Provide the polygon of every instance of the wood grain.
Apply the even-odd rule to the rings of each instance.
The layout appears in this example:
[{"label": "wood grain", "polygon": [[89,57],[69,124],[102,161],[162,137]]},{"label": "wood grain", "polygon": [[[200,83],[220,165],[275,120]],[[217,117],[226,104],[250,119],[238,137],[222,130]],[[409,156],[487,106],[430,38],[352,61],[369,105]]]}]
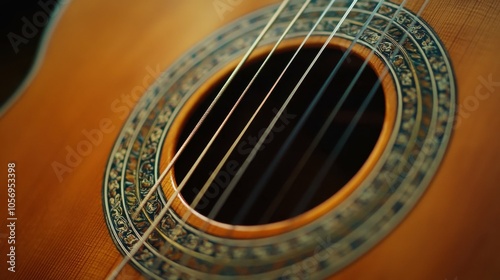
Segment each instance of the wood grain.
[{"label": "wood grain", "polygon": [[[16,232],[16,273],[7,272],[5,264],[8,247],[4,238],[0,240],[1,279],[103,279],[121,257],[110,237],[104,220],[101,194],[103,174],[110,151],[126,115],[126,110],[116,110],[113,104],[132,108],[146,85],[185,51],[216,29],[255,9],[275,1],[244,1],[219,17],[211,1],[194,0],[178,1],[153,0],[149,1],[116,1],[74,0],[55,29],[42,68],[26,91],[0,120],[1,178],[7,178],[7,162],[15,162],[17,179]],[[499,224],[500,210],[500,150],[499,141],[500,113],[500,62],[498,52],[500,44],[500,2],[493,0],[468,1],[432,0],[423,14],[423,18],[435,29],[449,52],[457,78],[460,126],[455,130],[443,163],[425,195],[403,223],[378,245],[357,261],[335,275],[332,279],[498,279],[500,275],[500,228]],[[52,167],[54,162],[65,163],[69,148],[75,150],[87,140],[86,133],[100,131],[102,138],[91,146],[91,151],[59,179]],[[131,267],[120,276],[126,280],[139,277]],[[477,93],[487,96],[476,105],[469,104]],[[409,7],[416,12],[423,1],[410,1]],[[6,207],[6,190],[0,192],[1,207]],[[6,221],[6,209],[1,209],[0,220]],[[493,80],[488,88],[483,81]]]}]

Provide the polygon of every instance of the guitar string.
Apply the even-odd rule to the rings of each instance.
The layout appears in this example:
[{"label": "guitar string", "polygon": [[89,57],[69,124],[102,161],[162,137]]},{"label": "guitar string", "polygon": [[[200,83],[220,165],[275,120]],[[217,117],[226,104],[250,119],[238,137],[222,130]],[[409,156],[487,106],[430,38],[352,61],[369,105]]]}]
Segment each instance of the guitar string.
[{"label": "guitar string", "polygon": [[[204,194],[208,189],[217,174],[223,166],[223,164],[236,146],[235,146],[241,139],[251,123],[266,102],[276,86],[288,69],[300,51],[312,35],[314,31],[321,22],[335,2],[335,0],[332,0],[323,12],[305,37],[292,57],[287,64],[275,83],[268,92],[242,131],[233,143],[229,150],[216,168],[212,173],[210,177],[190,205],[189,209],[183,216],[181,220],[181,224],[185,224],[193,212],[192,209],[195,209]],[[215,138],[218,134],[218,130],[205,149],[186,175],[178,188],[178,190],[182,189],[185,185],[185,184],[196,168],[207,150]],[[306,1],[301,8],[298,13],[289,25],[280,39],[268,56],[268,59],[276,49],[279,43],[285,36],[308,5],[310,1]],[[206,230],[207,223],[199,230],[202,232]],[[181,264],[189,260],[187,257],[183,257]],[[247,87],[244,92],[249,89],[249,88],[253,82],[253,78]],[[167,244],[164,244],[165,249]],[[163,247],[160,252],[164,250]],[[256,78],[255,74],[254,78]]]},{"label": "guitar string", "polygon": [[[320,170],[314,179],[313,182],[299,203],[292,212],[292,216],[302,212],[311,200],[322,182],[325,178],[334,161],[335,161],[349,138],[353,132],[362,115],[368,106],[382,82],[382,81],[389,72],[389,68],[387,66],[382,73],[380,79],[378,79],[366,97],[347,128],[333,149],[328,156],[325,164],[323,164]],[[420,16],[430,0],[425,0],[420,9],[417,15],[417,19]],[[405,32],[398,44],[403,44],[409,35]],[[399,53],[401,49],[397,48],[396,49],[389,59],[393,59]],[[417,23],[415,18],[408,29],[411,29]]]},{"label": "guitar string", "polygon": [[[262,63],[246,87],[243,92],[235,103],[205,147],[184,177],[180,184],[179,184],[177,188],[179,192],[184,188],[187,182],[192,176],[195,170],[210,148],[220,133],[227,123],[229,119],[233,114],[236,108],[247,93],[255,81],[283,41],[295,23],[300,17],[311,2],[311,0],[306,0],[303,4],[299,10],[275,44]],[[168,248],[167,243],[160,249],[160,255],[163,255]],[[181,224],[185,224],[185,223],[189,217],[185,215],[192,212],[187,211],[182,219]],[[197,203],[193,202],[192,204],[196,205]],[[155,262],[155,265],[159,265],[159,264]]]},{"label": "guitar string", "polygon": [[[278,164],[304,125],[308,117],[323,95],[326,90],[326,88],[337,74],[341,67],[347,59],[361,36],[368,27],[370,23],[384,2],[384,0],[380,0],[364,24],[350,44],[337,64],[324,83],[304,114],[294,128],[276,155],[269,166],[256,184],[249,196],[245,201],[243,205],[230,223],[234,225],[240,224],[261,193],[278,166]],[[289,190],[289,186],[285,184],[278,193],[277,197]],[[342,97],[339,102],[340,104],[342,101]],[[292,172],[291,177],[295,174]]]},{"label": "guitar string", "polygon": [[[215,179],[216,176],[220,171],[230,155],[234,150],[236,146],[243,136],[274,90],[277,85],[299,53],[312,35],[314,31],[321,22],[328,12],[336,0],[332,0],[319,17],[311,29],[302,41],[290,60],[288,62],[271,88],[251,117],[236,139],[233,142],[232,146],[228,150],[225,155],[220,161],[218,165],[211,174],[195,198],[190,205],[189,209],[183,217],[182,220],[184,223],[189,218],[193,211],[199,203],[208,189]],[[209,219],[211,217],[206,217]]]},{"label": "guitar string", "polygon": [[[371,100],[371,97],[368,101],[364,102],[361,107],[358,111],[353,122],[351,122],[345,133],[341,137],[341,139],[334,149],[335,153],[327,159],[329,163],[323,166],[320,172],[322,177],[313,181],[313,185],[308,190],[297,207],[292,211],[292,217],[299,214],[307,204],[319,186],[321,179],[325,177],[331,165],[342,149],[350,135],[354,129],[362,114]],[[356,75],[356,77],[351,83],[344,93],[342,99],[346,99],[364,69],[373,55],[373,50],[370,55],[369,55]],[[269,132],[273,125],[272,123],[261,137],[253,149],[254,154],[259,150],[264,141],[267,137]],[[226,190],[231,190],[231,184],[234,186],[241,177],[241,174],[238,178],[238,173],[242,174],[248,166],[244,164],[238,171],[237,173]],[[339,102],[330,115],[328,119],[333,119],[342,105],[343,101]],[[330,83],[332,78],[336,71],[334,70],[329,78],[325,83],[320,92],[326,90],[326,86]],[[232,225],[238,224],[242,218],[242,214],[238,213],[233,220]],[[368,96],[373,96],[375,92],[380,84],[375,84],[372,89]],[[406,1],[405,0],[399,7],[395,14],[398,14],[400,12]],[[393,22],[395,17],[393,17],[384,31],[385,34],[389,27]],[[427,4],[427,0],[422,6],[420,10],[418,16],[421,13]],[[329,124],[327,126],[326,122],[321,129],[320,132],[328,128]],[[215,217],[217,215],[211,212],[208,217],[210,219]],[[223,194],[221,198],[227,199],[228,195]],[[224,203],[223,199],[219,199],[218,203],[220,204]],[[283,151],[287,149],[286,143],[283,147]],[[243,207],[248,207],[249,208],[247,203],[250,200],[246,200],[246,206],[244,205]],[[381,42],[383,36],[381,36],[379,42],[378,40],[377,45]],[[300,131],[300,127],[296,127],[296,132]],[[384,78],[388,71],[385,72],[382,76]],[[313,142],[321,139],[314,139]],[[272,170],[269,167],[267,170],[268,171]],[[258,192],[258,188],[253,190]],[[305,118],[302,119],[306,119],[308,114],[306,114]],[[292,141],[294,140],[289,138],[288,140]],[[215,211],[219,211],[221,206],[218,207],[220,208]],[[403,39],[406,39],[406,35]],[[213,209],[216,209],[215,205]]]},{"label": "guitar string", "polygon": [[[259,221],[259,223],[267,223],[275,212],[277,208],[292,185],[295,181],[321,140],[335,118],[360,77],[362,73],[375,53],[375,49],[379,46],[383,38],[383,35],[376,41],[376,43],[364,61],[359,70],[337,103],[319,131],[291,173],[287,180],[283,185],[280,190],[266,210]],[[272,171],[276,169],[277,165],[282,159],[286,151],[290,148],[291,142],[295,139],[309,115],[319,100],[317,97],[311,104],[307,112],[301,118],[297,125],[292,132],[286,143],[282,146],[270,166],[266,171],[266,173],[259,182],[257,189],[262,188],[268,181]],[[391,20],[384,29],[381,34],[386,34],[393,23],[395,18],[402,10],[408,0],[404,0],[398,7]],[[323,95],[326,90],[327,85],[330,84],[333,78],[331,74],[320,90],[320,95]],[[363,29],[354,40],[357,40],[363,32]],[[257,196],[253,196],[249,198],[255,200]],[[247,215],[243,212],[238,219],[242,219],[241,215]],[[241,221],[237,219],[235,222]]]},{"label": "guitar string", "polygon": [[[137,210],[133,213],[132,218],[136,217],[165,177],[168,172],[172,167],[180,155],[206,118],[211,111],[215,104],[225,91],[231,82],[258,45],[267,32],[289,4],[290,0],[284,0],[280,5],[269,21],[245,54],[244,56],[225,83],[217,95],[189,135],[160,176],[146,196],[139,205]],[[179,188],[173,196],[169,200],[162,210],[145,232],[134,245],[130,251],[126,253],[122,260],[110,273],[107,277],[107,279],[116,279],[116,278],[131,258],[135,255],[155,229],[169,208],[173,201],[179,194]]]},{"label": "guitar string", "polygon": [[[128,259],[130,259],[129,255],[135,255],[142,245],[145,243],[146,239],[145,237],[150,235],[157,226],[170,207],[173,200],[179,195],[181,189],[179,186],[176,191],[169,200],[162,210],[155,219],[146,232],[140,239],[136,244],[142,244],[138,246],[137,245],[137,249],[127,254]],[[320,18],[323,18],[329,10],[335,1],[336,0],[332,0]],[[350,11],[354,6],[357,0],[355,0],[352,4],[350,8],[344,16],[342,21],[344,21]],[[314,29],[312,29],[309,33],[307,37],[308,39],[312,35]],[[312,28],[317,28],[316,27],[321,21],[321,19],[316,22],[318,23]],[[124,266],[128,260],[126,262],[125,259],[122,262]],[[301,46],[303,46],[307,40],[305,39]],[[287,66],[280,77],[281,77],[288,67]],[[268,95],[274,90],[272,88]],[[215,174],[219,171],[216,171],[212,174]],[[291,60],[288,65],[289,66],[291,64]],[[184,224],[186,220],[183,219]],[[331,35],[333,36],[336,31]],[[241,139],[241,133],[239,137]],[[278,83],[276,82],[275,86]],[[262,106],[263,102],[261,105]],[[254,116],[255,118],[255,113]]]},{"label": "guitar string", "polygon": [[135,219],[157,189],[166,176],[192,139],[211,112],[213,108],[229,86],[232,81],[238,73],[260,42],[270,29],[271,27],[284,10],[291,0],[284,0],[261,32],[240,61],[214,99],[208,107],[193,129],[173,157],[161,174],[153,186],[139,204],[137,208],[132,215],[132,218]]},{"label": "guitar string", "polygon": [[[250,124],[262,107],[274,89],[276,85],[287,70],[295,58],[311,36],[316,28],[335,2],[335,0],[331,0],[330,3],[320,16],[309,32],[305,37],[293,56],[285,67],[278,79],[274,85],[264,98],[260,105],[254,113],[243,130],[234,142],[237,144]],[[211,176],[190,205],[189,211],[186,211],[181,220],[182,225],[186,223],[192,213],[191,209],[195,209],[199,202],[210,185],[215,176],[221,169],[225,160],[223,159],[215,170],[211,175]],[[184,187],[186,182],[189,178],[203,156],[205,151],[204,151],[193,165],[182,181],[178,188],[179,192]],[[285,31],[287,33],[308,5],[310,1],[306,1],[301,8],[296,16],[289,25]],[[233,145],[226,154],[226,158],[234,150],[235,146]],[[244,91],[248,90],[251,85],[250,83]],[[276,44],[272,51],[273,53],[278,45]],[[279,41],[283,39],[286,34],[283,34]],[[218,133],[217,132],[211,140],[215,139]],[[204,227],[199,230],[203,232],[206,228]],[[268,57],[273,54],[269,53]],[[204,149],[208,150],[208,146]],[[211,145],[212,141],[208,144]],[[253,84],[253,78],[251,82]],[[183,260],[187,262],[187,259]]]},{"label": "guitar string", "polygon": [[[367,98],[358,112],[355,118],[357,118],[357,120],[351,123],[350,127],[354,127],[357,121],[362,114],[362,112],[364,109],[362,108],[367,106],[364,104],[367,104],[372,100]],[[372,90],[369,95],[373,95],[373,92],[375,92],[374,88],[375,90],[380,84],[379,82],[378,86],[373,86]],[[344,133],[343,137],[344,139],[344,135],[347,135],[346,139],[347,138],[349,137],[349,133]],[[268,136],[263,136],[261,139],[261,140],[266,138]],[[142,242],[143,244],[145,240],[142,237]],[[324,168],[324,170],[328,170],[328,168]],[[342,147],[341,147],[336,150],[340,149],[341,151]],[[387,70],[385,74],[387,74],[388,71]],[[169,207],[165,207],[166,210]],[[258,142],[262,142],[264,141],[260,141]],[[425,2],[427,3],[428,0]],[[272,126],[273,125],[269,126],[272,127]],[[351,129],[352,131],[352,128]]]},{"label": "guitar string", "polygon": [[[286,108],[309,73],[321,55],[340,28],[340,27],[356,4],[359,0],[353,0],[350,5],[323,45],[302,76],[279,110],[276,112],[275,116],[262,135],[259,140],[236,173],[231,181],[213,207],[207,217],[209,220],[213,220],[218,213],[241,178],[244,172],[255,157],[260,148]],[[237,143],[235,141],[225,156],[222,161],[218,166],[214,173],[218,173],[222,167],[222,165],[227,159],[232,151],[236,147]],[[280,76],[271,90],[273,90],[281,77]],[[209,180],[205,185],[209,185],[213,182]],[[236,140],[241,139],[243,131]],[[325,9],[326,13],[330,8],[329,6]],[[216,176],[211,176],[212,180]],[[234,224],[229,226],[234,227]],[[207,222],[204,227],[207,226]]]},{"label": "guitar string", "polygon": [[[276,86],[288,69],[300,51],[313,33],[316,28],[329,11],[335,0],[332,0],[328,6],[325,9],[304,39],[292,57],[288,62],[284,69],[261,103],[245,126],[228,151],[225,156],[220,162],[198,194],[192,202],[188,210],[183,216],[181,220],[181,224],[185,224],[193,212],[191,209],[195,209],[203,196],[210,186],[215,177],[222,167],[228,156],[229,156],[243,136],[254,119],[264,105]],[[185,184],[199,164],[199,163],[219,133],[221,128],[219,128],[196,161],[185,176],[178,188],[181,189],[185,186]],[[269,54],[268,56],[257,73],[259,73],[267,61],[277,48],[279,43],[289,31],[299,17],[308,5],[309,1],[305,2],[295,17],[290,23],[282,36]],[[249,89],[257,75],[256,74],[244,90],[244,94]],[[205,227],[207,224],[199,230],[202,232],[207,229]],[[187,261],[186,257],[183,261]],[[227,120],[229,116],[225,118]]]},{"label": "guitar string", "polygon": [[[236,139],[216,168],[191,204],[189,209],[184,215],[182,219],[182,223],[185,223],[190,216],[205,193],[208,189],[217,174],[222,168],[227,159],[243,136],[246,131],[269,97],[278,83],[287,71],[289,67],[322,20],[327,14],[336,0],[332,0],[328,6],[324,10],[316,22],[302,42],[280,75],[248,122]],[[355,0],[351,5],[327,40],[318,54],[309,67],[306,73],[304,74],[287,101],[290,101],[307,74],[331,40],[356,4],[357,0]],[[205,223],[199,231],[204,232],[209,223]],[[214,208],[207,217],[209,219],[213,219]],[[189,261],[187,257],[183,258],[183,262]],[[275,115],[279,116],[280,112]],[[269,126],[273,127],[274,123]]]},{"label": "guitar string", "polygon": [[[291,29],[310,3],[312,0],[306,0],[302,6],[279,39],[275,44],[263,62],[258,70],[244,90],[242,95],[246,95],[246,94],[255,81],[262,70],[279,46]],[[185,176],[178,188],[183,188],[187,182],[191,177],[193,173],[198,166],[201,161],[210,148],[213,143],[220,133],[220,132],[231,116],[237,104],[233,106],[233,107],[222,123],[212,137],[209,142]],[[190,205],[190,209],[194,209],[198,204],[202,196],[197,195],[193,201]],[[191,212],[188,210],[182,219],[183,224],[189,217]],[[299,49],[301,49],[308,39],[312,34],[311,31],[305,38]],[[209,186],[206,183],[199,193],[205,193]],[[270,94],[269,92],[261,104],[263,104]],[[218,171],[212,173],[212,177],[216,175]],[[290,64],[294,60],[293,56],[289,63]],[[255,111],[257,112],[260,110],[261,106]],[[237,103],[239,103],[239,99]]]}]

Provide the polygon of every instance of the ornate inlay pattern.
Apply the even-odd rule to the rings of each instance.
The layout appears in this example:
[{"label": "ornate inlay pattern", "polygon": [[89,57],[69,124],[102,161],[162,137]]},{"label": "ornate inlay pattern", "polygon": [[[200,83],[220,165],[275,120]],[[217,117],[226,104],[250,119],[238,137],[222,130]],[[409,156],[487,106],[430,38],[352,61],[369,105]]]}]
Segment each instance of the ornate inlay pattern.
[{"label": "ornate inlay pattern", "polygon": [[[278,236],[248,240],[225,239],[205,233],[183,223],[177,214],[171,211],[163,218],[156,232],[147,239],[147,244],[133,257],[132,264],[148,277],[175,279],[205,279],[210,275],[222,279],[230,279],[237,275],[243,278],[320,278],[334,273],[365,252],[395,227],[416,202],[428,184],[442,157],[451,132],[455,107],[455,86],[451,65],[439,40],[429,27],[412,13],[404,9],[397,13],[398,5],[385,2],[365,30],[363,25],[377,5],[376,1],[359,1],[347,20],[342,23],[337,36],[352,40],[361,32],[359,43],[373,50],[380,59],[386,63],[398,91],[397,121],[391,138],[383,155],[370,175],[356,191],[339,206],[309,225]],[[133,220],[131,214],[158,177],[160,150],[172,121],[183,104],[199,86],[225,65],[241,55],[253,42],[276,8],[269,7],[248,16],[220,31],[193,49],[165,72],[147,92],[124,126],[112,151],[106,171],[103,191],[104,209],[110,232],[119,249],[124,253],[129,251],[167,202],[161,189],[152,197],[139,217]],[[308,32],[328,1],[314,1],[291,31],[290,37],[301,36]],[[327,35],[339,22],[350,1],[337,1],[317,29],[315,35]],[[264,44],[275,43],[301,4],[292,4],[265,37]],[[387,33],[382,32],[391,24]]]}]

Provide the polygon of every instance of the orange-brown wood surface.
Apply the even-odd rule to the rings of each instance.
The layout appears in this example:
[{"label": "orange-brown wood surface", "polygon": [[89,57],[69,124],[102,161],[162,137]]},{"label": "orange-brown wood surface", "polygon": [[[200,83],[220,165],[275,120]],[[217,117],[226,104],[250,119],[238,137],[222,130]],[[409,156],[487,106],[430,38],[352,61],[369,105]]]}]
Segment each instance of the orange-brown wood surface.
[{"label": "orange-brown wood surface", "polygon": [[[7,187],[0,189],[0,218],[2,225],[0,241],[0,279],[103,279],[121,257],[108,233],[102,209],[102,185],[104,170],[110,151],[128,111],[154,78],[184,52],[216,29],[251,11],[275,1],[226,1],[184,0],[116,1],[74,0],[69,6],[56,26],[40,70],[24,93],[0,119],[0,178],[7,184],[7,162],[16,163],[16,273],[8,272],[6,263],[10,245],[5,237],[7,218]],[[431,0],[422,16],[437,32],[448,50],[455,70],[458,88],[459,124],[453,133],[449,148],[435,178],[415,208],[398,227],[379,244],[355,262],[334,275],[334,279],[500,279],[500,146],[499,141],[500,109],[500,2],[493,0],[474,1],[464,0]],[[89,152],[58,176],[53,169],[54,161],[66,165],[68,149],[76,149],[87,138],[86,134],[96,131],[103,135],[96,138]],[[122,279],[133,279],[140,276],[129,266],[122,275]],[[230,9],[221,14],[213,7],[215,2],[227,3]],[[417,11],[423,1],[408,1],[410,9]]]}]

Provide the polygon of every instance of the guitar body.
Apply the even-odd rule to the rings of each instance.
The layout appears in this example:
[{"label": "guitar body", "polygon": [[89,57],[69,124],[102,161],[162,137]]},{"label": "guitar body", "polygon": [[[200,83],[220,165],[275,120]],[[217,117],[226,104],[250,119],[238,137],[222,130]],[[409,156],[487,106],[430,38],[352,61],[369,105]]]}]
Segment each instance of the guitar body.
[{"label": "guitar body", "polygon": [[[104,214],[102,191],[105,171],[112,148],[126,119],[143,93],[162,72],[194,45],[219,28],[249,13],[277,1],[202,1],[198,0],[176,1],[86,1],[74,0],[67,8],[53,32],[41,68],[24,92],[0,119],[1,177],[5,186],[8,176],[8,163],[15,163],[15,272],[8,271],[10,246],[6,227],[2,225],[0,244],[0,279],[104,279],[123,257],[109,233]],[[370,250],[333,275],[331,279],[498,279],[500,275],[500,140],[500,63],[498,51],[500,44],[500,2],[495,0],[473,1],[432,0],[421,16],[434,30],[447,50],[455,75],[457,94],[456,125],[442,161],[422,197],[400,224]],[[0,221],[8,224],[7,186],[0,193]],[[142,275],[129,265],[120,275],[121,279],[140,279]],[[416,13],[423,1],[410,1],[406,8]]]}]

